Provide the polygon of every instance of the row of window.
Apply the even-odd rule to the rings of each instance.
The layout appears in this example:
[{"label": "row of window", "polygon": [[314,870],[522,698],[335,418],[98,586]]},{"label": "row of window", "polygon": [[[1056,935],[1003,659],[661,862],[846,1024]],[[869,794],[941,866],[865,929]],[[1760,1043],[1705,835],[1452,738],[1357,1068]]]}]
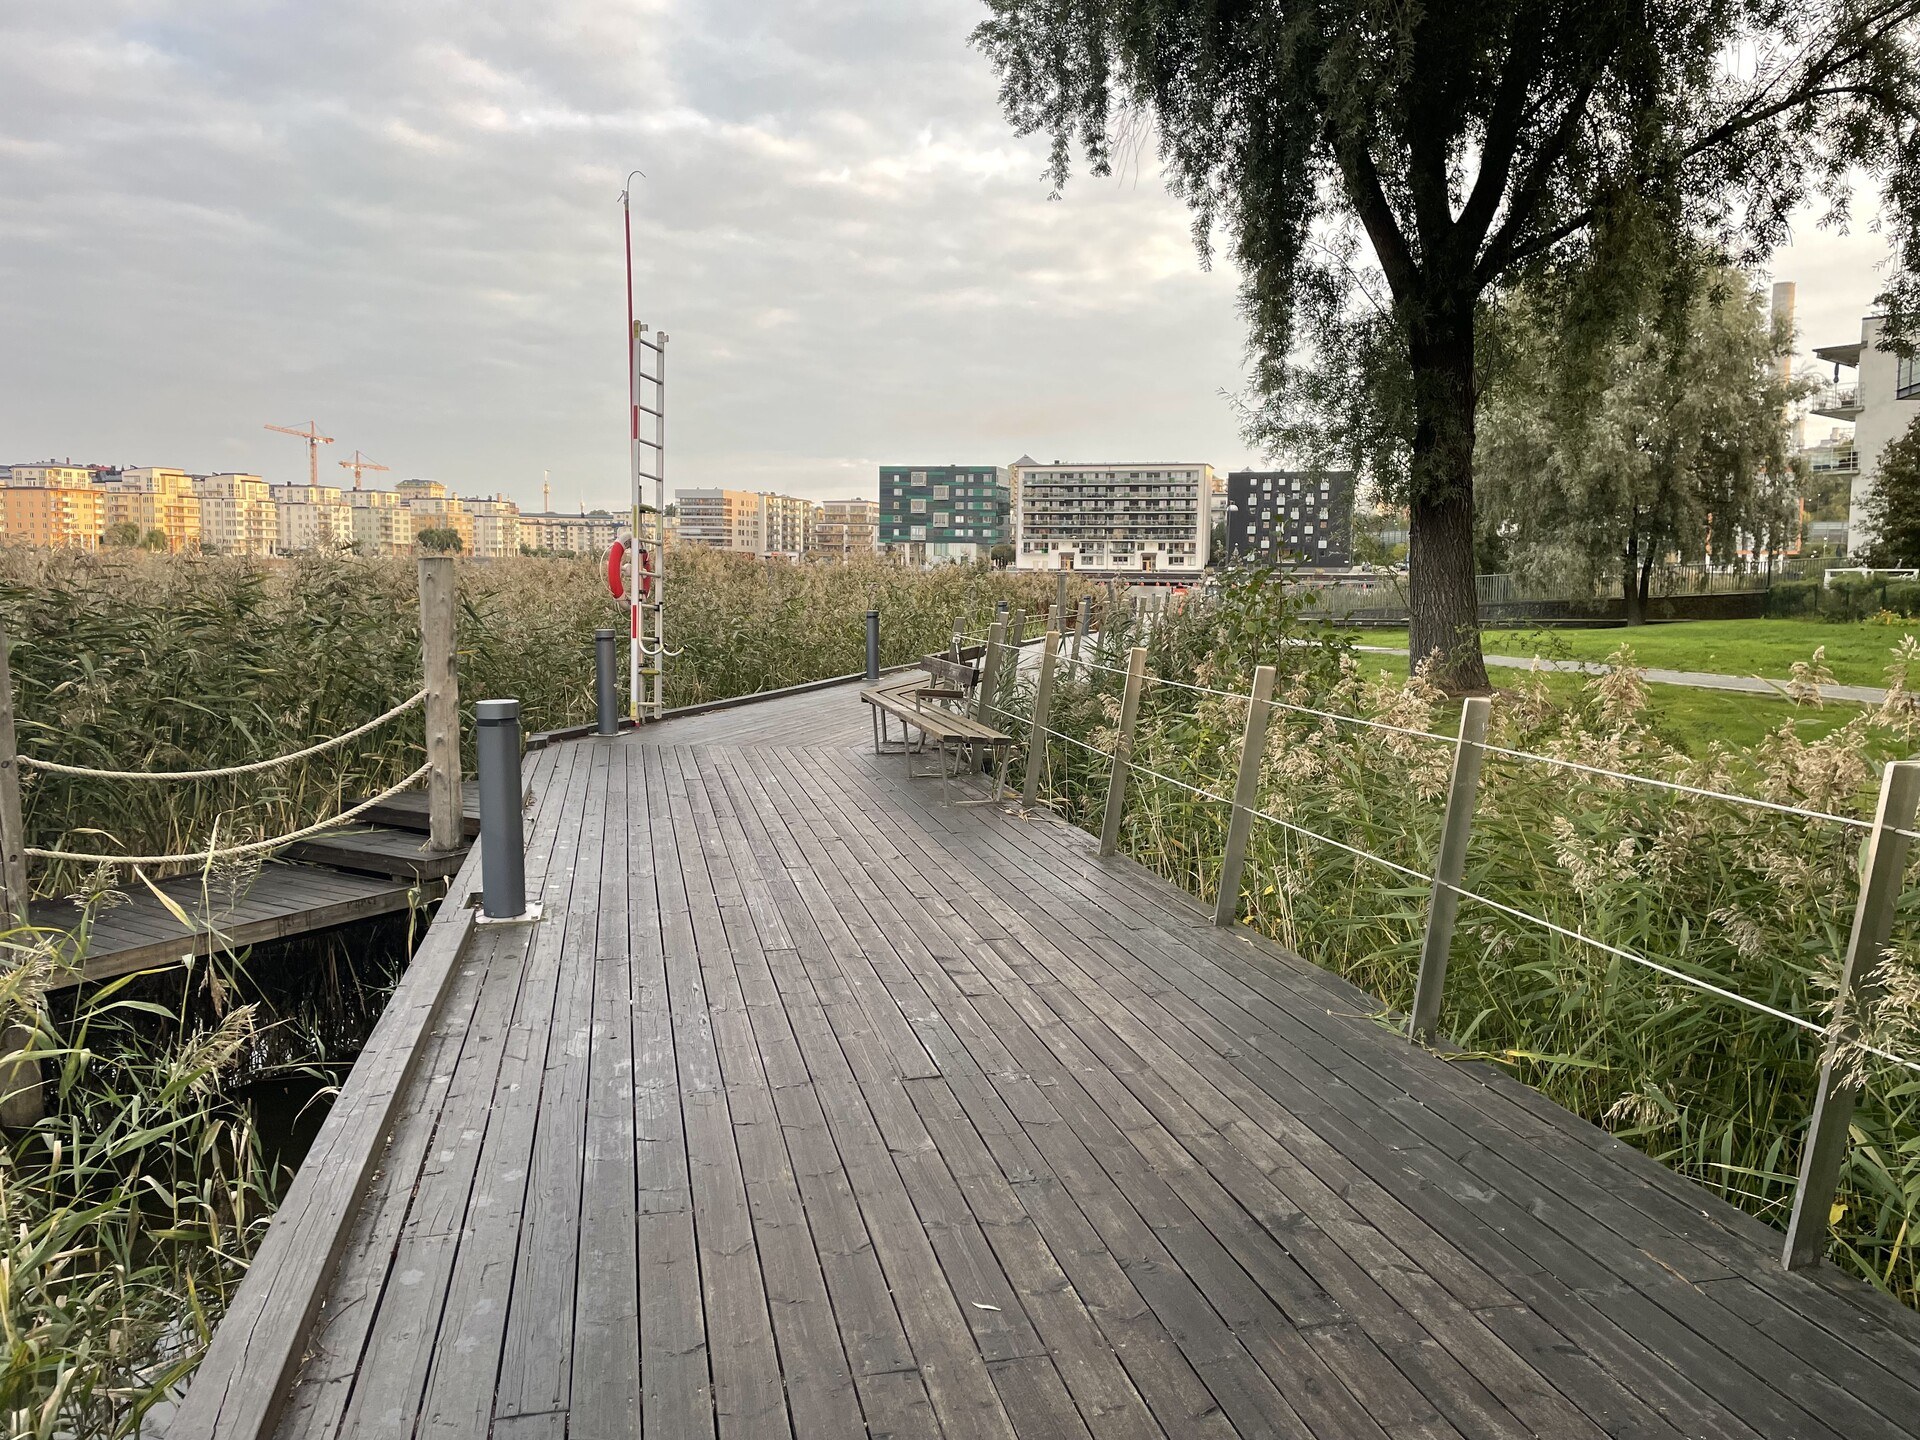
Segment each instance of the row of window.
[{"label": "row of window", "polygon": [[1898,357],[1896,366],[1895,393],[1897,399],[1920,398],[1920,353]]}]

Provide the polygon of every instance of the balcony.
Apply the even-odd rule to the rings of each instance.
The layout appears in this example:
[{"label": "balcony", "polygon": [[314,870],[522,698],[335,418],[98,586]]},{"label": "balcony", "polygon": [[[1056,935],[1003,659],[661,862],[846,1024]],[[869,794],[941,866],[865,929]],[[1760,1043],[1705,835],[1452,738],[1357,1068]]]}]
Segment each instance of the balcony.
[{"label": "balcony", "polygon": [[1812,413],[1828,418],[1850,422],[1856,419],[1861,412],[1858,384],[1829,387],[1824,393],[1815,397],[1812,406]]},{"label": "balcony", "polygon": [[1813,473],[1857,473],[1859,469],[1858,453],[1851,447],[1841,450],[1817,452],[1810,459],[1810,468]]}]

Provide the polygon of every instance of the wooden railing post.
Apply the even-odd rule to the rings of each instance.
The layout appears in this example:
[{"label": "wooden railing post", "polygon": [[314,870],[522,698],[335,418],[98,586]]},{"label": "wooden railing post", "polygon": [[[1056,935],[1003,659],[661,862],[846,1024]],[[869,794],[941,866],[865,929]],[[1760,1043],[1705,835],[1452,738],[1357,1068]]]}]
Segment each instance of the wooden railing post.
[{"label": "wooden railing post", "polygon": [[1056,572],[1056,592],[1053,610],[1055,623],[1048,628],[1059,628],[1067,612],[1069,580],[1069,572],[1062,568]]},{"label": "wooden railing post", "polygon": [[1258,798],[1259,781],[1276,672],[1274,666],[1264,665],[1256,667],[1249,702],[1214,915],[1216,925],[1230,926],[1237,917],[1245,855]]},{"label": "wooden railing post", "polygon": [[453,558],[446,556],[422,556],[418,562],[423,671],[427,693],[424,708],[426,752],[431,769],[428,786],[430,847],[437,850],[453,850],[463,843],[459,708],[455,630],[456,612],[456,578]]},{"label": "wooden railing post", "polygon": [[992,705],[997,701],[996,678],[1002,652],[1005,631],[1003,622],[996,621],[989,627],[987,640],[976,689],[974,718],[983,724],[990,724],[989,716]]},{"label": "wooden railing post", "polygon": [[1008,645],[1018,647],[1024,642],[1027,613],[1023,608],[1014,608],[1009,619],[1006,637]]},{"label": "wooden railing post", "polygon": [[1078,618],[1073,647],[1073,659],[1077,662],[1081,657],[1083,648],[1089,632],[1091,619],[1092,599],[1090,595],[1084,594],[1080,597]]},{"label": "wooden railing post", "polygon": [[1490,708],[1486,697],[1468,697],[1464,702],[1430,900],[1409,1029],[1410,1038],[1421,1043],[1433,1038],[1438,1024],[1459,898],[1457,888],[1463,876]]},{"label": "wooden railing post", "polygon": [[1144,686],[1144,675],[1147,653],[1144,646],[1134,646],[1130,652],[1118,723],[1098,854],[1111,856],[1117,849],[1140,699]]},{"label": "wooden railing post", "polygon": [[1920,799],[1920,762],[1900,761],[1886,765],[1873,828],[1868,841],[1856,909],[1835,1005],[1836,1024],[1824,1057],[1783,1250],[1783,1264],[1790,1270],[1817,1264],[1826,1249],[1833,1203],[1859,1088],[1846,1063],[1845,1046],[1857,1035],[1859,1011],[1875,999],[1882,985],[1877,973],[1902,889],[1911,831]]},{"label": "wooden railing post", "polygon": [[[0,625],[0,929],[13,930],[29,925],[29,893],[7,635]],[[31,1126],[45,1115],[44,1079],[39,1061],[29,1053],[36,1033],[26,1021],[16,1019],[0,1029],[0,1126],[17,1129]]]},{"label": "wooden railing post", "polygon": [[9,644],[4,627],[0,625],[0,921],[7,930],[27,924],[29,895],[10,669]]},{"label": "wooden railing post", "polygon": [[1038,681],[1034,699],[1026,755],[1026,770],[1022,791],[1022,805],[1030,809],[1036,801],[1039,776],[1046,755],[1048,715],[1060,637],[1058,629],[1049,629],[1045,638]]}]

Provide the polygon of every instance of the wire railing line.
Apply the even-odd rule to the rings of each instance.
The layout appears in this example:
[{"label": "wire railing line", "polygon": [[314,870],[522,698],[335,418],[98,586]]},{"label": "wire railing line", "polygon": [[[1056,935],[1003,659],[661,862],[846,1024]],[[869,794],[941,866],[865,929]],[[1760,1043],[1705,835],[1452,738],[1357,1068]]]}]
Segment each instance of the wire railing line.
[{"label": "wire railing line", "polygon": [[272,839],[168,855],[128,856],[26,847],[24,853],[40,859],[134,865],[155,865],[218,860],[267,851],[347,823],[365,811],[391,798],[431,772],[434,766],[429,761],[385,790],[334,816]]},{"label": "wire railing line", "polygon": [[[19,764],[46,772],[99,779],[145,781],[185,781],[222,778],[272,769],[326,752],[368,733],[425,701],[429,691],[424,687],[412,696],[386,712],[340,735],[320,741],[301,750],[262,760],[222,767],[187,771],[158,772],[108,770],[49,761],[24,754],[17,756]],[[29,850],[30,855],[47,853]]]},{"label": "wire railing line", "polygon": [[[1268,811],[1252,809],[1254,817],[1424,885],[1442,884],[1457,896],[1662,975],[1681,984],[1815,1034],[1826,1035],[1826,1026],[1698,977],[1656,959],[1601,940],[1461,886],[1436,880],[1432,875],[1316,831]],[[1129,760],[1129,769],[1202,798],[1232,807],[1236,803],[1229,797],[1165,774],[1137,760]],[[1856,1049],[1920,1074],[1920,1062],[1871,1045],[1855,1044]],[[1039,726],[1042,733],[1112,761],[1113,754],[1047,726]],[[1006,719],[1023,718],[995,703],[991,708]],[[1806,812],[1819,819],[1819,812]]]},{"label": "wire railing line", "polygon": [[[1863,830],[1872,830],[1874,822],[1860,817],[1848,816],[1801,806],[1594,765],[1555,756],[1482,742],[1482,752],[1512,759],[1544,764],[1580,773],[1748,807]],[[1354,726],[1452,746],[1459,744],[1457,737],[1277,700],[1268,701],[1273,709],[1320,718]],[[1247,703],[1248,695],[1147,674],[1146,682]],[[1126,672],[1085,658],[1080,664],[1125,678]],[[1896,832],[1909,839],[1920,839],[1920,832],[1902,830]]]}]

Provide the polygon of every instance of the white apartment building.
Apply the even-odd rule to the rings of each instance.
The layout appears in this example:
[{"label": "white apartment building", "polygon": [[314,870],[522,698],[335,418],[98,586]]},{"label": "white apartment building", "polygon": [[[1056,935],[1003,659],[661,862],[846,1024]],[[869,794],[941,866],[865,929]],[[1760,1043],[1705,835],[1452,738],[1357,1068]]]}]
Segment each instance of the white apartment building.
[{"label": "white apartment building", "polygon": [[629,529],[626,516],[606,511],[596,511],[588,514],[557,512],[521,512],[517,518],[519,546],[532,551],[554,554],[602,554]]},{"label": "white apartment building", "polygon": [[1113,462],[1023,463],[1016,507],[1016,567],[1026,569],[1073,569],[1122,574],[1170,573],[1196,575],[1208,564],[1216,481],[1212,465],[1201,463]]},{"label": "white apartment building", "polygon": [[497,495],[491,499],[465,499],[463,503],[473,525],[472,554],[486,558],[498,558],[519,554],[521,542],[520,512],[516,504]]},{"label": "white apartment building", "polygon": [[857,498],[822,502],[814,511],[810,553],[842,560],[874,555],[877,551],[877,539],[879,522],[879,501]]},{"label": "white apartment building", "polygon": [[338,487],[298,485],[272,485],[269,490],[277,512],[276,547],[283,554],[345,550],[354,543],[353,509],[344,490]]},{"label": "white apartment building", "polygon": [[[1885,326],[1885,316],[1863,318],[1860,342],[1814,348],[1815,355],[1835,365],[1835,381],[1829,393],[1814,402],[1813,413],[1853,425],[1852,475],[1847,534],[1848,551],[1857,552],[1872,542],[1866,523],[1867,503],[1873,493],[1880,453],[1920,416],[1920,355],[1904,357],[1877,347]],[[1853,371],[1852,377],[1840,377],[1842,369]]]},{"label": "white apartment building", "polygon": [[412,517],[404,506],[402,497],[391,491],[358,490],[348,492],[352,517],[353,541],[361,554],[373,556],[407,555],[413,552],[415,531]]},{"label": "white apartment building", "polygon": [[231,472],[194,477],[194,490],[200,502],[201,542],[221,554],[272,554],[278,539],[278,525],[274,503],[267,483],[257,475]]},{"label": "white apartment building", "polygon": [[813,527],[813,503],[797,497],[719,488],[676,490],[678,537],[688,543],[766,556],[801,558],[808,549]]}]

